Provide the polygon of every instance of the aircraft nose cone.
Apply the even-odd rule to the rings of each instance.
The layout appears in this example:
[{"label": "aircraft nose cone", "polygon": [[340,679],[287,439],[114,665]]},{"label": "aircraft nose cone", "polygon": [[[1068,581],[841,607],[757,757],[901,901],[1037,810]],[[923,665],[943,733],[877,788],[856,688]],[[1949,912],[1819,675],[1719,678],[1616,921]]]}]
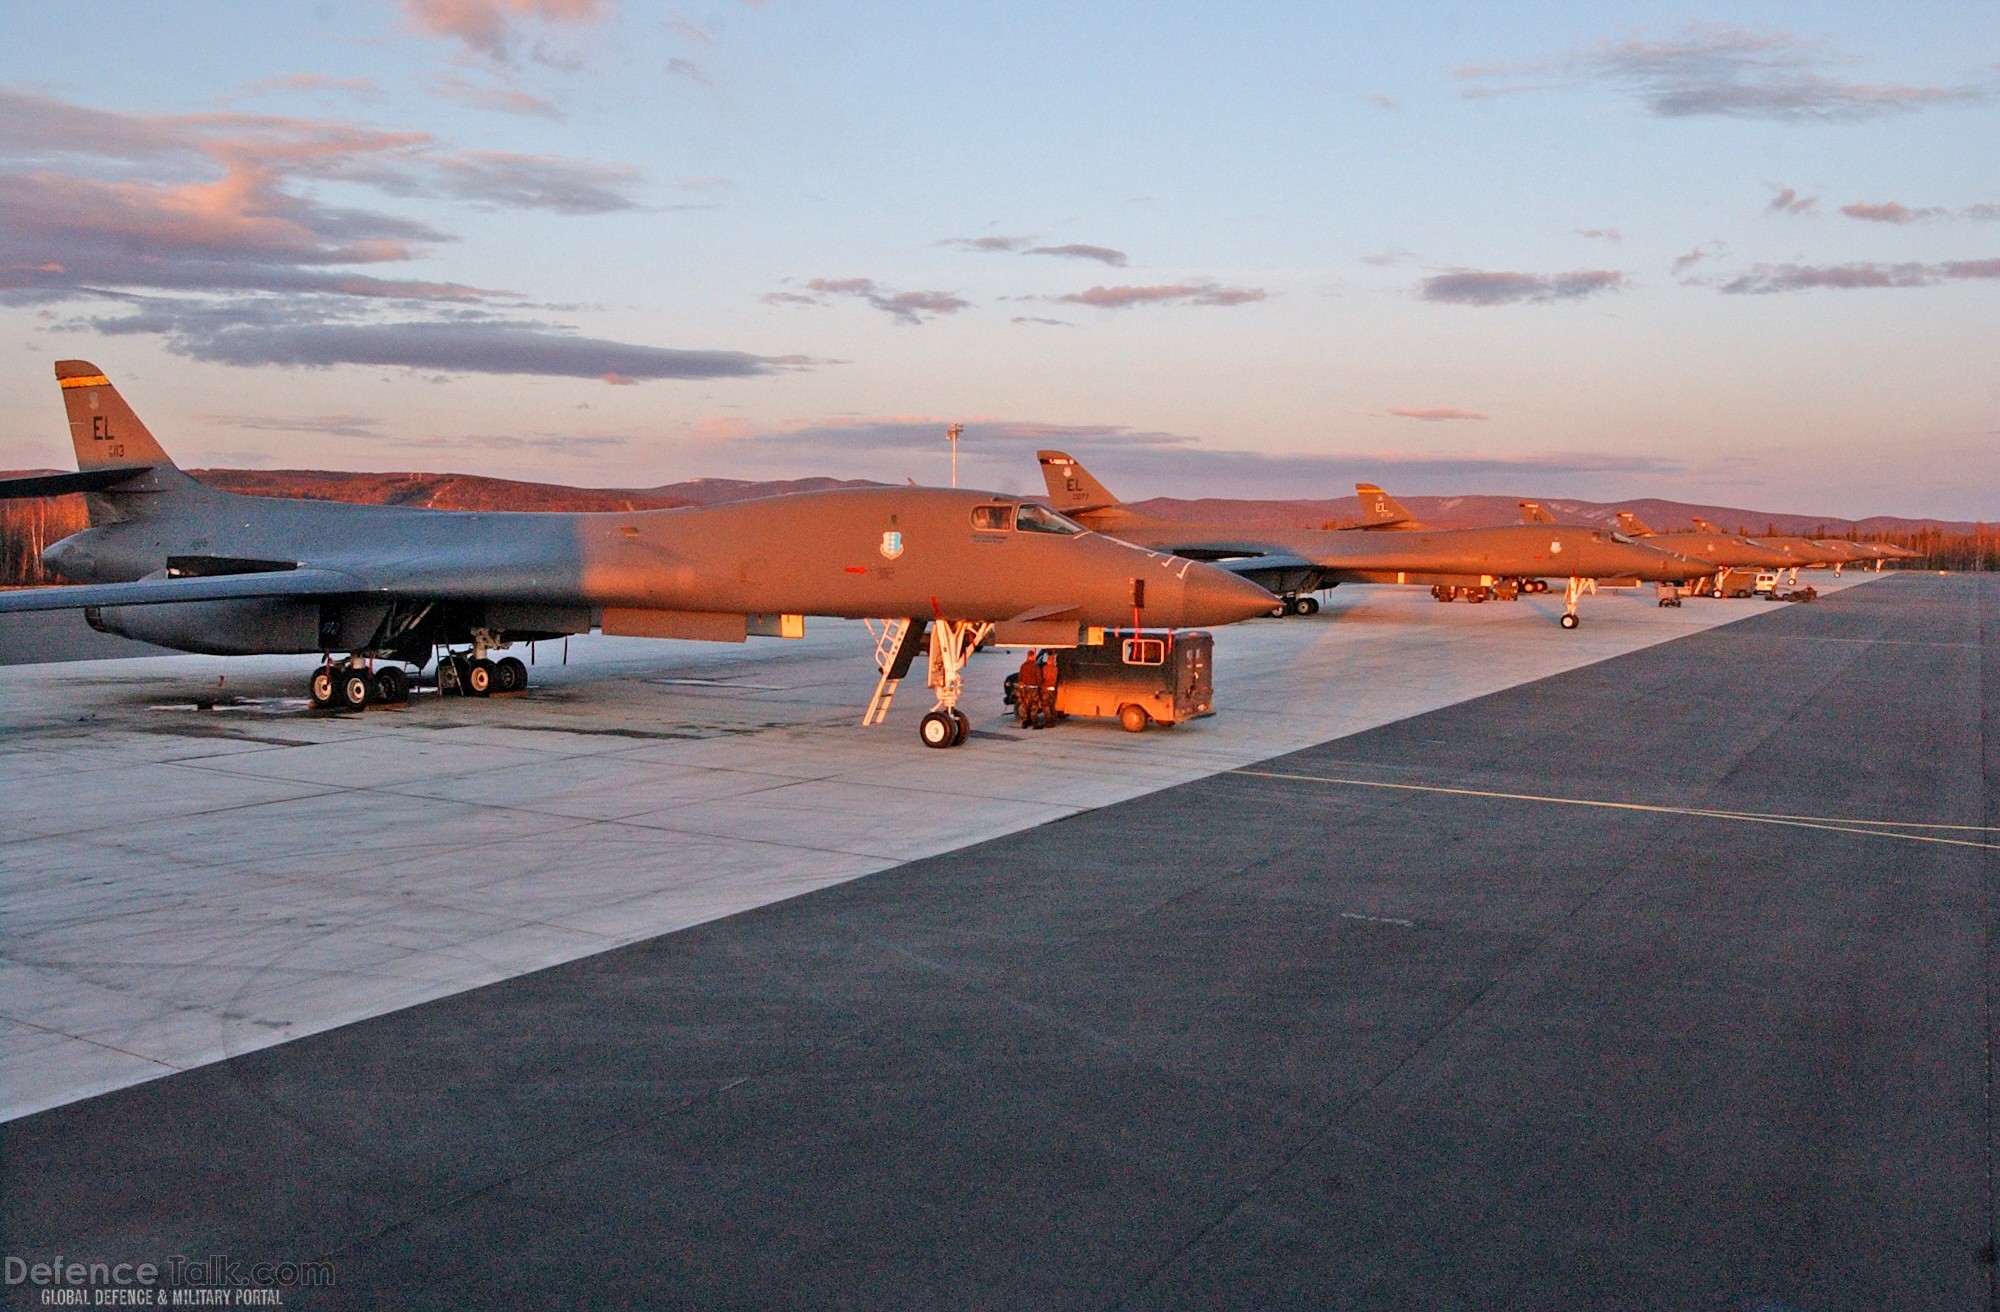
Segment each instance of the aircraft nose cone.
[{"label": "aircraft nose cone", "polygon": [[1214,627],[1270,614],[1280,604],[1275,596],[1261,587],[1215,566],[1196,563],[1188,572],[1184,580],[1181,625],[1192,627]]}]

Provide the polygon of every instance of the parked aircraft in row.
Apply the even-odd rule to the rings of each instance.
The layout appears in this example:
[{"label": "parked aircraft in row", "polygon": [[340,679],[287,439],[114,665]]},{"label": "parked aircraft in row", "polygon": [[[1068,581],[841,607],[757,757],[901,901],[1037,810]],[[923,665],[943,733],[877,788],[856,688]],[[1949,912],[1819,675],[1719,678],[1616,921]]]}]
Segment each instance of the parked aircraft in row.
[{"label": "parked aircraft in row", "polygon": [[581,632],[738,641],[753,633],[800,637],[804,614],[881,620],[881,679],[864,720],[877,723],[917,653],[926,647],[936,704],[920,724],[924,743],[938,748],[963,742],[969,722],[957,708],[965,662],[981,643],[1072,646],[1089,625],[1215,626],[1270,612],[1275,599],[1255,584],[1218,568],[1094,533],[1035,501],[980,492],[908,487],[807,492],[730,504],[626,513],[459,512],[235,495],[209,488],[181,472],[95,364],[72,360],[55,364],[79,464],[78,473],[0,482],[0,497],[84,493],[92,526],[49,547],[44,561],[80,586],[0,593],[0,613],[83,607],[93,627],[179,650],[223,654],[318,653],[324,658],[310,685],[314,703],[354,707],[407,694],[406,664],[422,667],[439,647],[462,649],[441,660],[441,678],[482,694],[525,680],[519,659],[493,655],[517,643]]},{"label": "parked aircraft in row", "polygon": [[1343,583],[1417,583],[1438,586],[1489,586],[1497,581],[1561,577],[1567,580],[1562,628],[1576,629],[1578,600],[1591,582],[1612,577],[1683,583],[1712,571],[1706,563],[1640,543],[1621,533],[1605,529],[1547,524],[1461,529],[1407,527],[1413,519],[1378,488],[1360,484],[1367,526],[1361,529],[1290,529],[1240,522],[1206,523],[1150,518],[1119,501],[1073,457],[1059,450],[1038,452],[1052,506],[1089,527],[1144,546],[1218,564],[1267,588],[1295,613],[1311,613],[1318,605],[1308,594]]}]

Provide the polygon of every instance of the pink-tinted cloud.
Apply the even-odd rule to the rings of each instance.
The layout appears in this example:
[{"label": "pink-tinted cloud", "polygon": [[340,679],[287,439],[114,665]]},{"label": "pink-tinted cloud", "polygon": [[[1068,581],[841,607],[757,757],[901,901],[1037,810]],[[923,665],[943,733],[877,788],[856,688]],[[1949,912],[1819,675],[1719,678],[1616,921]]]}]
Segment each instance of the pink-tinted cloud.
[{"label": "pink-tinted cloud", "polygon": [[1428,301],[1485,307],[1517,303],[1572,300],[1624,288],[1626,280],[1624,273],[1606,270],[1582,270],[1553,274],[1539,274],[1510,271],[1460,270],[1424,279],[1418,295]]},{"label": "pink-tinted cloud", "polygon": [[338,77],[324,74],[306,73],[260,79],[242,86],[223,99],[231,100],[277,92],[300,92],[333,91],[368,100],[380,99],[382,93],[380,86],[367,77]]},{"label": "pink-tinted cloud", "polygon": [[1259,302],[1268,298],[1269,293],[1263,289],[1226,287],[1207,282],[1189,282],[1176,284],[1095,286],[1084,291],[1054,298],[1057,302],[1082,305],[1103,309],[1126,309],[1147,305],[1177,304],[1226,307]]},{"label": "pink-tinted cloud", "polygon": [[1841,213],[1854,219],[1900,225],[1945,214],[1943,209],[1936,207],[1913,208],[1891,201],[1877,204],[1857,202],[1841,207]]},{"label": "pink-tinted cloud", "polygon": [[432,89],[439,96],[477,109],[561,121],[566,117],[554,102],[516,87],[474,82],[453,72],[433,78]]},{"label": "pink-tinted cloud", "polygon": [[1388,407],[1385,412],[1390,415],[1426,421],[1441,421],[1464,420],[1484,421],[1490,418],[1488,414],[1464,408],[1447,406],[1428,407]]},{"label": "pink-tinted cloud", "polygon": [[510,54],[520,22],[533,19],[550,24],[587,25],[609,17],[614,8],[613,0],[405,0],[404,13],[411,28],[427,35],[456,39],[472,52],[503,60]]},{"label": "pink-tinted cloud", "polygon": [[434,371],[538,374],[584,378],[721,378],[750,376],[801,363],[734,352],[668,349],[578,336],[567,325],[519,321],[493,307],[502,292],[446,282],[381,277],[357,270],[412,261],[453,238],[445,230],[393,213],[332,203],[317,195],[313,183],[336,182],[394,196],[450,197],[488,206],[586,214],[633,207],[634,170],[537,156],[452,150],[422,133],[384,131],[336,121],[229,113],[154,116],[114,113],[0,89],[0,301],[46,303],[107,300],[128,313],[64,324],[112,335],[153,334],[183,356],[240,365],[397,365]]},{"label": "pink-tinted cloud", "polygon": [[1819,42],[1782,31],[1760,30],[1729,23],[1695,22],[1668,36],[1654,36],[1642,31],[1588,43],[1551,59],[1510,66],[1465,67],[1454,71],[1466,96],[1488,96],[1538,91],[1589,81],[1604,82],[1630,92],[1652,113],[1664,117],[1717,116],[1799,122],[1852,121],[1940,106],[1990,101],[2000,86],[1992,80],[1946,86],[1857,81],[1842,75],[1852,61]]},{"label": "pink-tinted cloud", "polygon": [[[227,113],[145,116],[104,111],[0,90],[0,290],[100,287],[287,291],[369,289],[367,280],[304,274],[324,267],[409,261],[451,237],[428,224],[376,210],[335,205],[314,197],[304,184],[320,181],[358,184],[392,196],[450,197],[484,205],[583,214],[633,208],[636,170],[537,156],[448,150],[424,133],[379,130],[333,120]],[[63,265],[65,277],[21,279],[15,271]]]}]

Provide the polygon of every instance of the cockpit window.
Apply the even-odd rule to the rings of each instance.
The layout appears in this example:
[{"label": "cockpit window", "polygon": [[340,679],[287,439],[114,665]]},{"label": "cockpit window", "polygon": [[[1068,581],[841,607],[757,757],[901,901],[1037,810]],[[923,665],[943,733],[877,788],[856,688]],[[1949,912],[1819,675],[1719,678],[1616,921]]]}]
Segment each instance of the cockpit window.
[{"label": "cockpit window", "polygon": [[1075,535],[1088,531],[1079,524],[1044,506],[1031,503],[1023,503],[1017,508],[1016,525],[1022,532],[1034,532],[1064,535]]},{"label": "cockpit window", "polygon": [[1620,532],[1612,531],[1610,535],[1612,541],[1622,544],[1629,545],[1636,545],[1633,539]]},{"label": "cockpit window", "polygon": [[1014,507],[1010,505],[982,505],[974,508],[972,512],[972,526],[975,531],[990,532],[1004,532],[1013,528],[1014,518]]}]

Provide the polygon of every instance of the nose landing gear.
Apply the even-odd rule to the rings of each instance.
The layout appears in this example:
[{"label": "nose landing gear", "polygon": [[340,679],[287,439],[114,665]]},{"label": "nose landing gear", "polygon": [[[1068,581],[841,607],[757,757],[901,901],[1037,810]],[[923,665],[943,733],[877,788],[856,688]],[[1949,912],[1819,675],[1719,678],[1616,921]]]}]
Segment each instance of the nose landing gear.
[{"label": "nose landing gear", "polygon": [[994,626],[989,622],[961,621],[939,619],[931,625],[929,644],[929,685],[936,690],[937,703],[919,723],[920,738],[927,747],[943,749],[963,745],[970,732],[970,718],[956,708],[963,689],[963,670],[970,656],[990,634]]}]

